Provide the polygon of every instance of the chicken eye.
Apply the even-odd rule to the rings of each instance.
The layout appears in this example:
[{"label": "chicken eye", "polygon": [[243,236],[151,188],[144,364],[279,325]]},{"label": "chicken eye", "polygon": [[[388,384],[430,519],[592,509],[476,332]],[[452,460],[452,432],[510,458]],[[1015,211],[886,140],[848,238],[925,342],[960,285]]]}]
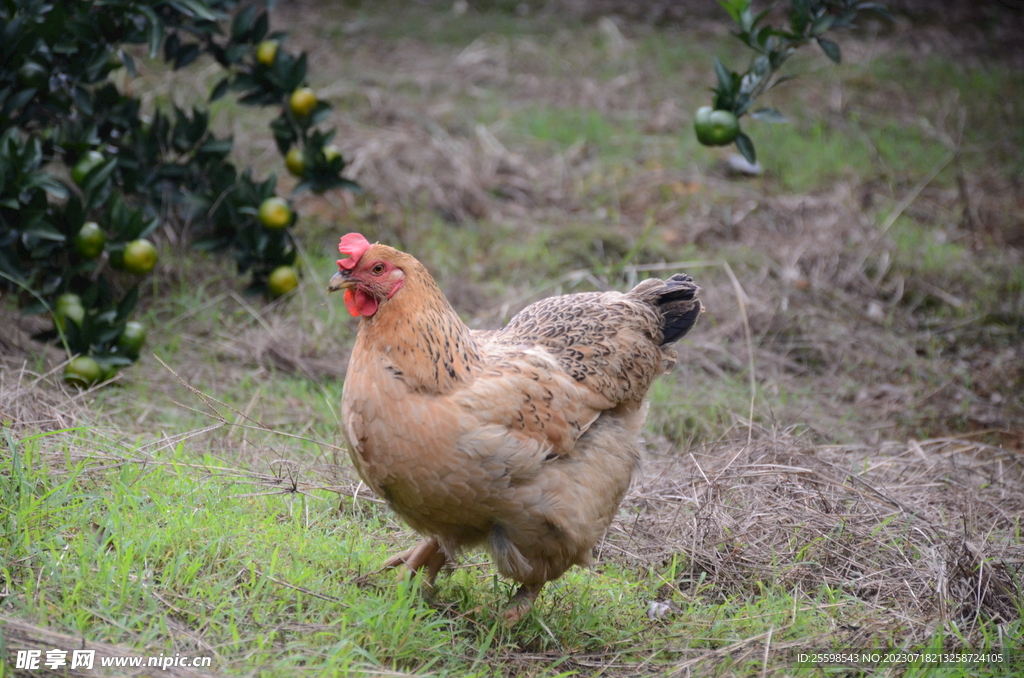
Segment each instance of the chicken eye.
[{"label": "chicken eye", "polygon": [[382,263],[378,263],[371,268],[371,273],[375,275],[381,275],[385,271],[385,267]]}]

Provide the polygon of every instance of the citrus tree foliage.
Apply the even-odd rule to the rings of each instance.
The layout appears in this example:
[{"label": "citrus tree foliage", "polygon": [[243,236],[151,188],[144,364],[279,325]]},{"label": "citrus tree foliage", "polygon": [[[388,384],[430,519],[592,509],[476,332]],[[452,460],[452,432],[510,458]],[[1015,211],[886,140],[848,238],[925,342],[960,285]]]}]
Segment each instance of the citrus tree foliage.
[{"label": "citrus tree foliage", "polygon": [[774,6],[754,14],[751,0],[718,0],[739,28],[734,35],[754,52],[747,70],[742,74],[731,70],[716,57],[714,62],[717,81],[712,106],[701,109],[695,121],[698,140],[707,145],[725,145],[733,142],[748,161],[754,163],[757,156],[752,140],[739,129],[738,119],[749,113],[753,119],[776,123],[787,121],[782,113],[772,108],[753,109],[757,97],[793,76],[779,76],[778,72],[786,60],[800,48],[814,41],[827,57],[837,64],[841,62],[841,50],[836,42],[825,37],[827,32],[853,27],[858,17],[870,12],[886,15],[886,10],[882,4],[860,0],[792,0],[790,4],[789,25],[780,29],[764,22]]},{"label": "citrus tree foliage", "polygon": [[[92,355],[106,372],[135,358],[117,345],[134,307],[139,279],[153,269],[155,251],[145,239],[160,226],[201,249],[232,251],[240,274],[251,274],[250,291],[270,293],[267,283],[274,271],[293,264],[297,251],[289,229],[297,218],[286,203],[269,222],[261,220],[260,205],[275,196],[275,178],[260,180],[231,162],[232,138],[213,135],[206,110],[172,107],[143,114],[139,98],[118,89],[110,74],[122,68],[135,75],[136,56],[161,57],[178,70],[207,54],[225,69],[210,97],[237,96],[242,104],[279,107],[281,113],[270,129],[283,156],[291,153],[288,167],[301,178],[297,191],[355,187],[340,176],[345,162],[330,142],[334,132],[317,129],[331,108],[306,87],[307,55],[292,55],[283,48],[284,33],[271,33],[265,8],[232,0],[0,0],[0,287],[17,293],[24,313],[54,312],[54,337],[59,336],[70,353]],[[73,312],[57,314],[59,299]]]}]

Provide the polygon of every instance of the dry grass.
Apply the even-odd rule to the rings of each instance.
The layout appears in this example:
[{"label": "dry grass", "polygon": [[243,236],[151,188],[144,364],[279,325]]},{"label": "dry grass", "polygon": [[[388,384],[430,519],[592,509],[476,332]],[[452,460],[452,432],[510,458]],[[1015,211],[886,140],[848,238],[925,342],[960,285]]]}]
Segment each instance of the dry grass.
[{"label": "dry grass", "polygon": [[[915,641],[922,641],[938,622],[956,621],[968,636],[980,618],[1003,623],[1020,618],[1024,549],[1015,538],[1024,510],[1024,461],[1014,453],[965,438],[949,438],[865,446],[816,445],[790,431],[765,431],[749,446],[732,441],[703,447],[685,456],[664,456],[652,461],[625,505],[627,517],[614,525],[603,548],[607,552],[663,566],[676,555],[685,563],[675,580],[667,582],[664,594],[714,600],[758,591],[766,583],[813,594],[825,587],[861,598]],[[892,626],[860,630],[865,640],[884,641]]]},{"label": "dry grass", "polygon": [[15,430],[30,430],[49,431],[70,428],[84,420],[88,405],[79,394],[64,388],[60,376],[66,360],[63,352],[53,347],[45,347],[31,339],[31,334],[43,329],[45,323],[38,319],[32,320],[20,319],[16,321],[12,318],[7,320],[5,331],[0,337],[0,427],[9,427]]}]

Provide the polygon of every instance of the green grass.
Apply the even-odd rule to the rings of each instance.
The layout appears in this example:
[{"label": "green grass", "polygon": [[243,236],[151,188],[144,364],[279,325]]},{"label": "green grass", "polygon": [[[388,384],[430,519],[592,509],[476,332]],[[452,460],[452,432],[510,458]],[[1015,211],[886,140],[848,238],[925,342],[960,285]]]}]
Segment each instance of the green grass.
[{"label": "green grass", "polygon": [[513,130],[518,134],[551,146],[555,152],[560,152],[577,143],[588,143],[603,157],[628,155],[635,152],[639,144],[639,135],[631,121],[613,121],[601,113],[593,110],[529,107],[515,113],[510,123]]},{"label": "green grass", "polygon": [[896,54],[890,58],[873,61],[868,70],[867,88],[886,88],[892,96],[905,97],[916,102],[920,116],[932,123],[941,120],[945,122],[945,131],[955,141],[960,112],[964,113],[963,130],[964,161],[973,169],[982,171],[996,163],[1004,166],[1012,176],[1020,176],[1024,166],[1017,150],[1024,139],[1024,126],[1018,124],[1024,114],[1024,78],[1018,70],[1001,63],[986,62],[973,66],[959,61],[930,56],[925,58]]},{"label": "green grass", "polygon": [[[706,662],[716,675],[755,673],[763,667],[762,653],[749,650],[768,633],[782,646],[804,639],[820,651],[842,647],[847,635],[832,632],[838,620],[849,629],[870,623],[875,608],[850,595],[827,587],[807,593],[779,588],[771,572],[733,592],[709,581],[685,579],[686,559],[646,569],[607,563],[590,572],[577,570],[549,586],[532,616],[513,631],[504,627],[496,613],[510,592],[476,556],[450,576],[442,576],[435,594],[426,597],[415,582],[393,583],[390,574],[372,575],[387,552],[412,539],[383,508],[318,490],[289,494],[224,469],[221,460],[188,452],[183,444],[153,453],[111,440],[93,427],[20,437],[7,433],[0,469],[0,557],[0,584],[15,594],[5,597],[1,613],[63,629],[73,634],[146,649],[145,654],[172,653],[213,655],[216,672],[283,677],[300,668],[314,673],[348,675],[378,669],[451,676],[504,675],[495,661],[511,661],[532,676],[585,675],[594,662],[609,661],[657,675],[691,659]],[[658,598],[676,610],[660,621],[646,618],[648,601]],[[555,661],[536,664],[514,657],[519,653],[554,653]],[[817,675],[814,668],[791,666],[792,675]],[[195,647],[186,627],[202,635],[202,648]],[[733,647],[725,660],[710,651]]]}]

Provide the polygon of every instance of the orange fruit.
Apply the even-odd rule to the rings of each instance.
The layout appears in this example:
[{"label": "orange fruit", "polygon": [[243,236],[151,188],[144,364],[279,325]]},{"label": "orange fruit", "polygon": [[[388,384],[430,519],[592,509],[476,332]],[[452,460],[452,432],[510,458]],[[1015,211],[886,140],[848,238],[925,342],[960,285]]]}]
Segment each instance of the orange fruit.
[{"label": "orange fruit", "polygon": [[304,154],[301,148],[294,147],[286,153],[285,162],[288,171],[294,175],[300,177],[302,176],[305,168],[305,163]]},{"label": "orange fruit", "polygon": [[83,389],[87,388],[100,381],[103,376],[103,370],[93,358],[86,356],[79,356],[70,361],[65,368],[63,375],[65,381],[71,385]]},{"label": "orange fruit", "polygon": [[317,104],[317,98],[315,93],[311,88],[303,87],[295,90],[291,95],[289,101],[289,105],[292,112],[296,117],[301,118],[307,117]]},{"label": "orange fruit", "polygon": [[85,259],[92,259],[98,256],[103,252],[106,242],[106,237],[104,233],[97,223],[89,221],[83,224],[75,238],[75,247],[78,254]]},{"label": "orange fruit", "polygon": [[290,292],[296,288],[298,284],[298,276],[295,267],[285,265],[275,268],[271,273],[268,279],[268,289],[272,297],[276,299]]},{"label": "orange fruit", "polygon": [[157,259],[157,251],[154,245],[149,241],[145,239],[138,239],[129,243],[125,248],[123,254],[123,266],[125,270],[137,275],[143,275],[152,271],[155,266]]},{"label": "orange fruit", "polygon": [[275,40],[265,40],[258,45],[256,52],[256,58],[258,62],[266,66],[271,66],[274,62],[277,52],[279,46],[279,42]]},{"label": "orange fruit", "polygon": [[144,327],[141,323],[134,321],[128,321],[117,341],[118,349],[131,358],[137,358],[146,339],[146,332]]},{"label": "orange fruit", "polygon": [[26,86],[38,88],[46,84],[49,77],[49,69],[35,61],[26,61],[18,71],[19,78]]},{"label": "orange fruit", "polygon": [[270,229],[281,229],[287,226],[291,222],[292,214],[290,207],[286,201],[278,197],[273,197],[267,199],[262,202],[259,208],[259,219],[264,226]]},{"label": "orange fruit", "polygon": [[736,139],[740,132],[740,128],[738,120],[732,112],[725,110],[716,110],[709,106],[703,106],[697,112],[695,118],[695,129],[698,140],[701,144],[712,146],[718,146],[730,144]]},{"label": "orange fruit", "polygon": [[54,314],[55,324],[63,331],[66,319],[70,319],[80,326],[82,325],[85,315],[85,310],[80,297],[76,294],[70,293],[66,293],[57,298],[54,308]]}]

